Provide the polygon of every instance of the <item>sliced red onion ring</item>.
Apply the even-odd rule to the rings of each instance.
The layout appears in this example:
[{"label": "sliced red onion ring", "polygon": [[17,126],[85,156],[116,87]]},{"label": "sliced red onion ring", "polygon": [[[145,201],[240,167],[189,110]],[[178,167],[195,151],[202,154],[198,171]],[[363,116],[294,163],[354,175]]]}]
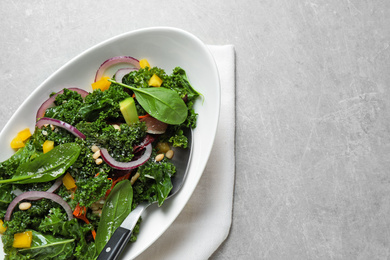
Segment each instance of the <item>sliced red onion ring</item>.
[{"label": "sliced red onion ring", "polygon": [[144,139],[140,144],[133,147],[133,153],[137,153],[143,149],[148,145],[152,143],[156,138],[155,136],[148,134],[147,134]]},{"label": "sliced red onion ring", "polygon": [[117,64],[121,63],[125,63],[133,65],[136,69],[140,69],[139,60],[129,56],[117,56],[109,59],[102,63],[98,70],[97,70],[95,78],[95,82],[101,78],[104,74],[105,71],[110,67]]},{"label": "sliced red onion ring", "polygon": [[115,76],[115,80],[116,82],[120,82],[121,83],[124,76],[128,74],[133,71],[138,70],[135,68],[121,68],[123,69],[119,69],[116,73]]},{"label": "sliced red onion ring", "polygon": [[142,156],[141,156],[136,160],[128,162],[119,162],[112,158],[108,152],[107,149],[103,148],[100,149],[101,155],[104,161],[111,167],[115,169],[122,170],[130,170],[138,167],[142,165],[150,158],[152,151],[152,146],[153,145],[149,144],[145,147],[145,151]]},{"label": "sliced red onion ring", "polygon": [[9,221],[11,219],[11,215],[15,207],[20,201],[25,200],[31,200],[31,198],[44,198],[49,199],[59,204],[63,207],[67,214],[69,220],[73,219],[73,215],[72,210],[68,203],[64,200],[58,195],[50,192],[40,191],[29,191],[23,193],[15,198],[9,205],[6,212],[4,219],[5,221]]},{"label": "sliced red onion ring", "polygon": [[[58,178],[57,178],[55,182],[53,184],[46,192],[50,192],[50,193],[54,192],[61,186],[62,182],[62,177]],[[11,192],[16,196],[18,196],[24,193],[24,192],[19,189],[16,189]],[[30,200],[34,200],[34,199],[36,200],[41,198],[30,198]]]},{"label": "sliced red onion ring", "polygon": [[51,192],[51,193],[56,191],[62,184],[62,177],[58,178],[57,178],[55,182],[53,184],[46,192]]},{"label": "sliced red onion ring", "polygon": [[78,129],[71,125],[67,123],[57,119],[42,117],[44,118],[42,118],[36,122],[36,126],[39,128],[40,128],[44,125],[49,124],[61,127],[67,130],[77,137],[82,138],[80,139],[84,139],[87,137],[82,133],[78,130]]},{"label": "sliced red onion ring", "polygon": [[[64,91],[65,90],[61,90],[46,100],[40,107],[37,112],[36,117],[37,121],[40,118],[44,117],[44,116],[46,109],[53,106],[56,96],[63,93]],[[86,91],[79,88],[66,88],[73,91],[75,91],[81,95],[83,99],[90,93]]]}]

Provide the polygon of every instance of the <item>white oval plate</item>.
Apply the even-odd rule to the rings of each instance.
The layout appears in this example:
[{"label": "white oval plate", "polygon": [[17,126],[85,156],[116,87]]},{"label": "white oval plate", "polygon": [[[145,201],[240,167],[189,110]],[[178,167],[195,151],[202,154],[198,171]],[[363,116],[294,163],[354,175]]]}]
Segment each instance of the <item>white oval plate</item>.
[{"label": "white oval plate", "polygon": [[0,157],[0,161],[4,161],[15,152],[10,148],[10,142],[17,132],[27,127],[34,129],[36,111],[42,102],[47,99],[50,93],[59,91],[65,87],[75,86],[91,92],[91,84],[94,79],[96,71],[102,62],[113,56],[126,55],[139,59],[146,58],[152,66],[164,68],[169,75],[177,65],[186,70],[189,79],[194,88],[204,95],[204,101],[200,98],[195,105],[195,110],[199,114],[196,128],[194,132],[194,139],[192,159],[187,179],[181,191],[173,198],[165,202],[161,208],[153,205],[147,209],[144,215],[137,241],[128,245],[123,254],[123,259],[133,259],[149,247],[168,228],[183,209],[193,192],[203,172],[209,157],[215,137],[220,107],[220,91],[219,76],[215,62],[207,47],[196,37],[185,31],[176,28],[162,27],[153,27],[134,31],[120,35],[105,41],[87,50],[68,62],[46,80],[28,97],[11,118],[4,128],[0,135],[0,146],[2,150]]}]

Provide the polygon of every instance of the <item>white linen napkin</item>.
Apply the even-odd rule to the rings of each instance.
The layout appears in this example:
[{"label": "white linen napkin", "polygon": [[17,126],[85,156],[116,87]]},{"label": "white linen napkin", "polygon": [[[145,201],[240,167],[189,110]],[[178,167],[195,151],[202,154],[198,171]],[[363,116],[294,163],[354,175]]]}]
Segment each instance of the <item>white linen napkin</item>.
[{"label": "white linen napkin", "polygon": [[217,65],[220,74],[221,92],[221,109],[218,127],[213,148],[204,172],[190,200],[178,217],[162,236],[150,247],[135,259],[139,260],[159,259],[173,260],[192,259],[197,260],[208,259],[228,236],[232,220],[232,212],[235,172],[235,54],[233,45],[218,46],[214,45],[208,45]]}]

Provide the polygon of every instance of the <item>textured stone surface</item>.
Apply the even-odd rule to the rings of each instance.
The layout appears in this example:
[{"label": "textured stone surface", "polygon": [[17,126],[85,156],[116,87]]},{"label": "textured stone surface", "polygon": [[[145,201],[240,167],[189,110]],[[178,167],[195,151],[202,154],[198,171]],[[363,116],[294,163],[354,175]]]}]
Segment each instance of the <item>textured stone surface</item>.
[{"label": "textured stone surface", "polygon": [[212,259],[387,259],[390,255],[390,177],[389,173],[390,163],[390,2],[385,0],[363,1],[318,0],[286,1],[279,0],[249,1],[222,0],[208,1],[101,1],[2,1],[0,11],[1,21],[0,48],[0,130],[17,108],[36,87],[53,72],[76,55],[101,41],[121,33],[149,26],[175,26],[191,32],[208,44],[234,44],[236,49],[236,119],[236,178],[233,222],[229,238],[213,255]]}]

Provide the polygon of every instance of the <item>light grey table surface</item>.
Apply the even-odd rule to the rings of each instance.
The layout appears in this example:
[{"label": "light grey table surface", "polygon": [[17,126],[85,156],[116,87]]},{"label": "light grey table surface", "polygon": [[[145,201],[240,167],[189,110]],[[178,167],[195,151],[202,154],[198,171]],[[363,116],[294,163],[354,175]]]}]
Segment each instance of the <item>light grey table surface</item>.
[{"label": "light grey table surface", "polygon": [[171,26],[183,29],[197,36],[207,44],[234,44],[236,52],[236,173],[232,227],[228,237],[211,259],[388,259],[390,255],[390,100],[390,1],[309,0],[295,1],[280,0],[246,1],[223,0],[207,1],[91,1],[29,1],[3,0],[0,5],[0,80],[0,130],[18,107],[38,85],[62,65],[86,49],[106,39],[125,32],[152,26]]}]

